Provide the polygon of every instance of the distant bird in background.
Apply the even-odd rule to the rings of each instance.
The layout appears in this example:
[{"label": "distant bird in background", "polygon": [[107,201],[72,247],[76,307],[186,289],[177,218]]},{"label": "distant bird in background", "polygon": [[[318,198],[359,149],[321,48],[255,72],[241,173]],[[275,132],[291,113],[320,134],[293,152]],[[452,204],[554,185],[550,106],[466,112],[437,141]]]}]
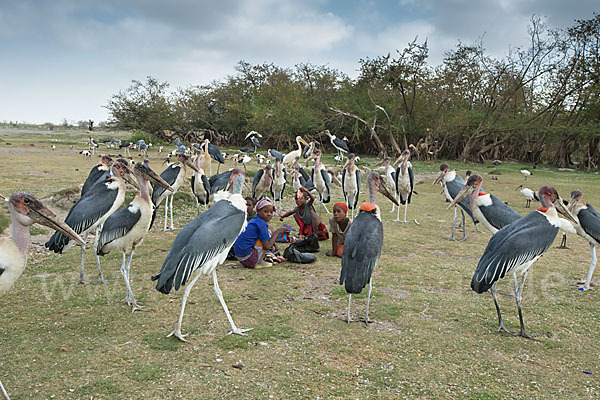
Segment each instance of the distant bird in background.
[{"label": "distant bird in background", "polygon": [[571,192],[571,200],[568,206],[569,211],[576,217],[577,223],[573,224],[577,233],[588,241],[590,246],[591,258],[591,262],[585,282],[577,282],[584,285],[579,288],[582,290],[589,290],[592,285],[591,281],[597,261],[596,254],[596,246],[600,244],[600,213],[591,205],[581,201],[582,193],[579,189]]},{"label": "distant bird in background", "polygon": [[527,180],[527,178],[531,175],[533,174],[529,171],[525,169],[521,169],[523,170],[520,170],[521,174],[525,177],[525,180]]},{"label": "distant bird in background", "polygon": [[345,153],[349,153],[349,148],[347,140],[341,139],[336,137],[335,135],[331,134],[329,130],[325,130],[321,132],[320,131],[319,135],[324,134],[329,137],[331,145],[337,150],[338,154],[340,157],[340,162],[343,162],[343,158]]},{"label": "distant bird in background", "polygon": [[522,195],[526,198],[526,204],[525,208],[530,208],[530,204],[532,200],[539,201],[539,199],[534,191],[528,188],[526,188],[521,184],[514,190],[519,190]]},{"label": "distant bird in background", "polygon": [[399,215],[399,207],[397,210],[397,218],[393,221],[406,223],[408,222],[406,218],[408,205],[410,204],[414,186],[414,175],[411,163],[409,162],[410,156],[410,151],[406,149],[402,153],[401,161],[395,172],[395,188],[401,204],[405,205],[404,220],[400,222]]}]

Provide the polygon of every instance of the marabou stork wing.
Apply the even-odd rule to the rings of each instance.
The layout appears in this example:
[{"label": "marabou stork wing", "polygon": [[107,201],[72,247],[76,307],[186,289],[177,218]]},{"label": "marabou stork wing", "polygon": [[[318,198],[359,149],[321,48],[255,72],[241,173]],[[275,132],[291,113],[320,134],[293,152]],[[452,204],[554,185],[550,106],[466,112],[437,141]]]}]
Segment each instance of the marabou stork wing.
[{"label": "marabou stork wing", "polygon": [[356,202],[358,202],[358,198],[360,193],[361,183],[361,176],[360,171],[357,167],[355,173],[356,177],[356,181],[357,191],[356,198]]},{"label": "marabou stork wing", "polygon": [[479,209],[491,225],[498,229],[500,229],[514,222],[523,216],[517,212],[494,195],[490,194],[492,202],[492,206],[481,206]]},{"label": "marabou stork wing", "polygon": [[99,179],[106,173],[108,173],[108,171],[102,170],[98,168],[101,167],[97,165],[92,168],[86,180],[83,185],[81,192],[81,197],[83,197],[91,188],[95,182]]},{"label": "marabou stork wing", "polygon": [[256,198],[256,191],[255,193],[256,188],[261,180],[264,174],[264,168],[263,170],[262,168],[258,170],[253,179],[252,188],[252,197],[255,198]]},{"label": "marabou stork wing", "polygon": [[221,152],[216,146],[209,142],[208,145],[208,152],[212,159],[222,164],[226,161],[225,160]]},{"label": "marabou stork wing", "polygon": [[314,166],[311,170],[311,174],[310,176],[311,180],[315,181],[314,180],[315,167],[314,169]]},{"label": "marabou stork wing", "polygon": [[201,178],[205,192],[206,190],[207,196],[207,200],[210,195],[211,191],[211,187],[209,181],[209,180],[206,175],[202,174]]},{"label": "marabou stork wing", "polygon": [[342,139],[336,137],[333,141],[334,145],[336,146],[345,152],[349,152],[349,148],[347,142]]},{"label": "marabou stork wing", "polygon": [[397,172],[393,171],[391,172],[391,176],[394,182],[396,182],[396,173]]},{"label": "marabou stork wing", "polygon": [[551,246],[558,231],[558,228],[550,224],[545,216],[535,211],[506,226],[498,231],[490,240],[479,262],[472,279],[471,286],[475,292],[482,293],[488,290],[493,284],[515,268],[528,262],[532,261],[541,255]]},{"label": "marabou stork wing", "polygon": [[340,277],[340,284],[345,284],[345,288],[348,293],[356,294],[360,293],[365,286],[370,280],[376,264],[381,254],[383,242],[383,227],[381,221],[371,213],[367,212],[361,211],[352,223],[349,229],[344,242],[344,250],[342,258],[342,267]]},{"label": "marabou stork wing", "polygon": [[330,201],[331,187],[331,181],[329,175],[325,169],[321,169],[320,172],[324,182],[327,189],[327,196],[322,199],[323,203],[329,203]]},{"label": "marabou stork wing", "polygon": [[141,216],[141,210],[130,203],[128,206],[119,210],[110,216],[104,223],[96,249],[97,254],[102,255],[109,253],[107,252],[102,252],[102,247],[107,244],[126,235],[136,224],[139,220]]},{"label": "marabou stork wing", "polygon": [[195,196],[196,195],[195,190],[195,175],[197,174],[192,174],[191,179],[191,186],[192,192]]},{"label": "marabou stork wing", "polygon": [[261,147],[261,145],[257,137],[256,138],[255,136],[251,138],[252,143],[257,147]]},{"label": "marabou stork wing", "polygon": [[228,252],[243,229],[245,222],[245,212],[237,208],[229,200],[220,200],[185,226],[177,236],[158,274],[152,277],[153,281],[158,280],[156,288],[160,292],[168,294],[173,287],[177,290],[188,281],[194,271],[224,252]]},{"label": "marabou stork wing", "polygon": [[345,181],[346,171],[345,167],[342,171],[342,189],[344,197],[347,203],[347,196],[345,188]]},{"label": "marabou stork wing", "polygon": [[588,204],[587,209],[583,208],[579,210],[577,216],[582,227],[584,231],[598,242],[600,242],[600,215],[592,206]]},{"label": "marabou stork wing", "polygon": [[413,192],[414,186],[414,177],[413,170],[411,165],[408,166],[408,170],[410,185],[410,190],[408,194],[407,201],[408,204],[410,204],[411,198]]},{"label": "marabou stork wing", "polygon": [[307,172],[302,168],[299,168],[300,173],[304,179],[306,181],[312,180],[311,179],[311,178]]},{"label": "marabou stork wing", "polygon": [[[181,166],[168,166],[159,176],[164,180],[170,185],[174,184],[181,170]],[[156,206],[159,206],[156,203],[161,195],[165,192],[166,189],[154,183],[152,185],[153,190],[151,199],[153,204]]]},{"label": "marabou stork wing", "polygon": [[225,190],[230,180],[233,170],[229,170],[220,174],[214,175],[209,178],[209,182],[211,190],[211,194],[221,190]]}]

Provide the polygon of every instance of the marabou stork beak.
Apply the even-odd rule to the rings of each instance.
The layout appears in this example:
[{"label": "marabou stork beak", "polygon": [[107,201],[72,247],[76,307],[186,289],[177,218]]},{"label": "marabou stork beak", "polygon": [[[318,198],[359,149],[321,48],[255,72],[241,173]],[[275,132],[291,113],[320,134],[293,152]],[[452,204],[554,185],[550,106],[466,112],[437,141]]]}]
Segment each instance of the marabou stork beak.
[{"label": "marabou stork beak", "polygon": [[162,178],[155,172],[147,166],[143,171],[142,173],[145,179],[155,183],[163,188],[172,192],[175,192],[173,188]]},{"label": "marabou stork beak", "polygon": [[392,193],[392,191],[389,187],[385,180],[381,179],[379,181],[379,185],[378,189],[379,193],[380,193],[386,197],[391,201],[397,206],[399,206],[398,202]]},{"label": "marabou stork beak", "polygon": [[445,171],[440,171],[437,176],[435,180],[433,181],[432,185],[436,185],[434,184],[441,182],[446,173]]},{"label": "marabou stork beak", "polygon": [[568,209],[564,204],[563,200],[559,197],[553,201],[553,203],[558,212],[562,215],[568,220],[575,224],[579,223],[577,220]]},{"label": "marabou stork beak", "polygon": [[128,184],[134,187],[135,189],[140,190],[140,188],[138,184],[136,179],[133,178],[133,174],[130,168],[126,167],[123,174],[121,175],[124,181]]},{"label": "marabou stork beak", "polygon": [[185,164],[186,165],[192,169],[196,172],[199,172],[198,168],[194,165],[194,164],[189,158],[185,158],[183,161]]},{"label": "marabou stork beak", "polygon": [[30,212],[26,215],[37,223],[44,225],[54,230],[58,231],[74,240],[81,245],[85,245],[84,240],[70,227],[64,222],[59,220],[55,214],[40,201],[31,195],[29,207]]},{"label": "marabou stork beak", "polygon": [[454,206],[473,191],[475,186],[471,186],[465,185],[456,196],[454,199],[447,208],[448,209],[449,209]]}]

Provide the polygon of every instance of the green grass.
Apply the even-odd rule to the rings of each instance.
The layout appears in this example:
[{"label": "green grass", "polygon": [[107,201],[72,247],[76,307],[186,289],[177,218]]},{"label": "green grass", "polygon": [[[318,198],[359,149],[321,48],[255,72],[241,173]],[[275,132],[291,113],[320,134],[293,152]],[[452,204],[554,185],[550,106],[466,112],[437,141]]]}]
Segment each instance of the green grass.
[{"label": "green grass", "polygon": [[[322,241],[316,264],[304,265],[282,264],[268,269],[248,270],[228,261],[217,269],[220,286],[236,326],[251,329],[247,336],[227,335],[231,328],[214,293],[211,277],[200,277],[190,294],[181,329],[191,343],[182,343],[167,335],[175,328],[181,305],[182,289],[166,295],[157,292],[149,277],[158,272],[178,232],[162,232],[164,212],[159,212],[153,229],[135,252],[131,269],[131,285],[138,301],[151,311],[132,313],[122,300],[126,290],[120,273],[121,255],[113,252],[100,259],[108,285],[78,285],[80,253],[78,247],[61,254],[45,253],[35,245],[26,270],[10,291],[0,297],[0,348],[0,378],[12,398],[110,399],[115,398],[323,398],[464,398],[471,399],[538,398],[590,398],[599,393],[600,362],[593,351],[600,345],[599,291],[580,292],[571,285],[586,275],[590,256],[587,242],[569,234],[569,250],[550,249],[533,266],[524,289],[523,314],[528,331],[542,335],[539,343],[496,332],[497,318],[491,295],[471,292],[470,278],[491,235],[487,232],[476,233],[467,222],[467,242],[448,242],[453,215],[445,202],[439,185],[431,186],[441,161],[414,162],[418,192],[408,210],[409,224],[392,223],[391,203],[379,197],[385,236],[383,252],[374,273],[369,314],[373,324],[345,323],[347,295],[338,283],[341,260],[324,256],[331,243]],[[44,200],[65,190],[76,194],[98,157],[89,160],[76,153],[80,144],[85,145],[87,131],[60,131],[57,126],[52,133],[27,132],[23,136],[0,130],[0,151],[10,147],[11,157],[0,157],[0,194],[24,189]],[[516,187],[521,183],[532,189],[551,183],[564,198],[576,187],[583,191],[584,199],[596,206],[600,176],[539,165],[534,171],[529,165],[505,162],[498,166],[448,162],[463,175],[468,168],[484,176],[484,187],[522,214],[530,212]],[[187,179],[174,202],[175,227],[180,228],[197,215]],[[506,326],[518,330],[519,321],[513,297],[498,295]],[[364,317],[367,292],[352,297],[352,318]],[[85,258],[86,278],[97,278],[95,260],[89,244]],[[162,157],[154,150],[150,152],[151,164],[160,174]],[[499,294],[513,289],[509,276],[498,283]],[[0,228],[8,224],[8,212],[5,204],[0,205]],[[364,170],[378,161],[361,156],[360,168]],[[518,170],[528,168],[535,174],[525,180]],[[335,186],[332,201],[342,200],[341,189]],[[284,210],[294,207],[288,188]],[[332,167],[333,154],[327,154],[324,163]],[[43,233],[48,228],[33,226],[32,232]],[[258,166],[251,162],[249,178]],[[220,171],[234,166],[229,160]],[[112,132],[106,136],[130,137]]]}]

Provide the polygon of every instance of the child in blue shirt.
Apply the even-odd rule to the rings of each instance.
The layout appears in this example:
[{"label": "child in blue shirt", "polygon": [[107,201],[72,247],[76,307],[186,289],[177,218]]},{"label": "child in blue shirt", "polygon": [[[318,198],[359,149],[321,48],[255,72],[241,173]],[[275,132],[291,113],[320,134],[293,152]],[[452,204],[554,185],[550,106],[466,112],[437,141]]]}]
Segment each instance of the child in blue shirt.
[{"label": "child in blue shirt", "polygon": [[266,197],[257,202],[256,207],[256,217],[249,221],[245,231],[240,234],[233,247],[235,255],[238,260],[244,267],[253,268],[257,265],[266,266],[270,265],[263,260],[266,250],[272,248],[279,234],[289,232],[289,228],[281,227],[274,231],[272,235],[269,232],[269,228],[268,223],[271,219],[275,211],[275,207],[272,201]]}]

